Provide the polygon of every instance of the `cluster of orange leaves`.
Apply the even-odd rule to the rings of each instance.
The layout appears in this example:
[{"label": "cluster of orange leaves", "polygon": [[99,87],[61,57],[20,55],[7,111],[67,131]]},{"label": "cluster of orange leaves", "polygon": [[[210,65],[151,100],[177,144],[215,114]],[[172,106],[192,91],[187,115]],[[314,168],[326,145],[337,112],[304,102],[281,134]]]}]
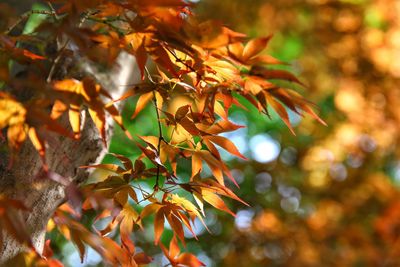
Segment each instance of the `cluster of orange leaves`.
[{"label": "cluster of orange leaves", "polygon": [[[155,0],[105,1],[51,0],[55,9],[36,30],[38,37],[42,31],[55,37],[63,38],[74,44],[80,55],[97,64],[111,66],[120,52],[124,51],[135,56],[140,70],[143,82],[135,86],[119,99],[113,99],[94,77],[86,76],[79,80],[68,75],[60,80],[45,75],[46,66],[56,61],[57,56],[66,57],[74,53],[66,46],[55,56],[31,51],[20,47],[19,42],[32,42],[34,36],[14,35],[8,28],[0,36],[0,76],[5,88],[12,88],[7,92],[0,92],[0,125],[11,149],[17,151],[28,137],[41,156],[46,171],[46,131],[52,131],[71,138],[79,139],[81,130],[81,112],[88,111],[101,136],[106,144],[106,119],[107,113],[124,129],[122,119],[114,103],[133,96],[139,97],[132,118],[152,101],[155,106],[159,128],[158,136],[140,136],[136,143],[142,154],[134,163],[129,159],[120,155],[115,155],[122,164],[102,164],[84,167],[105,169],[113,173],[102,181],[84,186],[83,191],[86,198],[82,207],[83,211],[94,210],[98,211],[97,221],[107,217],[112,219],[105,229],[90,231],[77,221],[81,215],[65,204],[53,215],[53,222],[65,237],[75,243],[83,260],[85,253],[85,245],[89,245],[103,257],[104,261],[115,265],[136,266],[149,263],[152,259],[142,252],[137,253],[131,236],[134,229],[142,227],[142,219],[154,214],[155,245],[159,245],[172,266],[199,266],[203,265],[193,254],[179,252],[178,239],[184,245],[184,226],[194,234],[192,227],[195,219],[203,220],[204,215],[203,204],[208,203],[216,208],[234,215],[224,202],[222,196],[244,202],[225,186],[224,175],[236,183],[229,169],[222,160],[217,145],[239,158],[245,158],[230,140],[219,135],[242,127],[228,120],[229,109],[234,105],[244,108],[237,99],[247,100],[261,112],[268,114],[269,106],[279,115],[292,131],[286,107],[299,114],[304,111],[322,122],[310,107],[310,103],[293,90],[279,85],[281,81],[303,84],[289,72],[270,67],[283,63],[273,57],[261,53],[267,45],[270,37],[249,40],[242,34],[233,31],[213,21],[198,22],[192,13],[191,4],[182,0]],[[192,162],[192,173],[188,182],[177,176],[177,161],[181,158]],[[9,70],[10,61],[28,66],[31,71],[24,79],[13,76]],[[172,113],[166,108],[172,99],[182,94],[190,99],[190,104],[185,104]],[[174,234],[168,250],[160,241],[166,218]],[[154,192],[147,192],[135,185],[135,180],[155,178]],[[9,218],[10,207],[0,210],[8,215],[1,217],[0,223],[8,225],[13,235],[18,234]],[[171,192],[177,188],[183,189],[191,194],[196,205],[190,200]],[[63,113],[68,113],[71,132],[59,122]],[[34,92],[34,96],[27,99],[19,97],[19,92],[28,88]],[[105,236],[115,230],[119,230],[121,244]],[[200,176],[205,162],[214,177],[206,178]],[[144,199],[150,203],[140,213],[135,209]],[[150,75],[146,68],[149,61],[155,65],[156,74]],[[163,135],[162,128],[170,129],[172,133],[170,139]],[[47,260],[48,266],[60,266],[60,262]],[[173,138],[173,134],[185,137],[179,139]],[[17,240],[29,242],[26,236]],[[165,178],[165,182],[161,184],[161,177]],[[14,208],[23,209],[16,204]]]}]

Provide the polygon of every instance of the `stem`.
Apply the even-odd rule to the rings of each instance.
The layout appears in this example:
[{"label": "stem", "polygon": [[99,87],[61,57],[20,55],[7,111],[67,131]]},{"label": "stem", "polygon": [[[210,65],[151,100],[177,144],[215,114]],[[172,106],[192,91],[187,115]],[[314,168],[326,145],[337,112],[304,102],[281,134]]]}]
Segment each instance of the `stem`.
[{"label": "stem", "polygon": [[[65,50],[69,44],[70,44],[71,40],[69,37],[65,42],[63,46],[59,51],[58,55],[57,56],[52,63],[51,68],[47,77],[46,81],[49,83],[51,82],[57,66],[65,51]],[[87,18],[91,14],[85,14],[81,19],[79,22],[78,27],[79,28],[81,27]],[[56,20],[57,18],[56,13],[53,14],[56,16]]]},{"label": "stem", "polygon": [[4,33],[6,35],[10,34],[11,31],[22,22],[29,18],[31,15],[36,14],[46,15],[55,16],[56,18],[56,14],[54,11],[40,10],[32,10],[28,11],[19,16],[18,20],[8,28],[7,29]]},{"label": "stem", "polygon": [[120,19],[101,19],[94,17],[87,17],[87,19],[92,21],[104,24],[108,26],[115,31],[119,33],[117,34],[124,35],[124,33],[122,29],[112,24],[113,21],[117,21]]},{"label": "stem", "polygon": [[[154,97],[153,103],[155,108],[157,119],[159,134],[157,149],[158,156],[160,157],[160,155],[161,141],[164,140],[162,130],[161,121],[158,106],[156,95],[155,91],[153,89],[153,99]],[[154,189],[156,192],[159,188],[159,187],[160,165],[157,165],[156,184],[155,182]],[[145,70],[149,80],[152,84],[156,85],[156,83],[152,78],[150,73],[147,68],[146,66],[145,69]]]},{"label": "stem", "polygon": [[189,151],[196,152],[196,150],[191,148],[181,146],[169,143],[168,145],[172,147],[180,149]]},{"label": "stem", "polygon": [[64,53],[64,52],[70,41],[70,39],[68,39],[60,50],[57,56],[52,63],[51,68],[47,77],[46,81],[49,83],[51,82],[55,72],[57,66]]},{"label": "stem", "polygon": [[170,193],[177,189],[176,186],[177,185],[173,185],[169,187],[163,189],[165,193],[166,192]]},{"label": "stem", "polygon": [[[139,204],[143,202],[144,201],[145,201],[154,196],[155,192],[149,193],[142,189],[140,189],[141,194],[142,192],[142,198],[143,196],[142,200],[141,200],[136,204]],[[144,193],[146,193],[146,197],[145,195]]]},{"label": "stem", "polygon": [[164,46],[163,47],[172,54],[176,61],[181,63],[185,65],[185,67],[186,67],[191,71],[195,73],[196,73],[197,76],[201,78],[201,77],[193,67],[189,65],[175,54],[176,53],[169,48],[170,47]]},{"label": "stem", "polygon": [[52,4],[48,1],[47,0],[47,4],[51,10],[51,12],[53,12],[56,19],[57,20],[60,18],[58,17],[55,9]]},{"label": "stem", "polygon": [[[157,149],[158,154],[159,158],[161,153],[160,151],[161,145],[161,141],[164,139],[163,136],[161,123],[160,116],[158,108],[156,94],[154,90],[153,92],[153,96],[154,100],[153,102],[155,109],[157,118],[159,134]],[[160,169],[160,165],[157,165],[157,169],[156,182],[154,188],[156,191],[159,187],[159,183]]]},{"label": "stem", "polygon": [[172,128],[170,139],[169,137],[170,142],[172,142],[175,131],[175,127],[173,127],[173,130]]}]

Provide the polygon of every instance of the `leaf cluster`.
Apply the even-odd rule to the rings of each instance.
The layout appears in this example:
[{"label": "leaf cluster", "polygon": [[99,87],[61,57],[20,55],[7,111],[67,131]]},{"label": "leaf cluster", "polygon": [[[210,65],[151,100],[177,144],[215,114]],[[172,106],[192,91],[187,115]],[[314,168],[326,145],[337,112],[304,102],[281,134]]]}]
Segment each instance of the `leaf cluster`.
[{"label": "leaf cluster", "polygon": [[[87,244],[97,251],[105,261],[113,265],[136,266],[149,263],[152,258],[136,250],[133,236],[137,230],[143,228],[143,220],[154,215],[154,243],[160,247],[172,266],[200,266],[204,265],[193,255],[179,250],[178,241],[185,245],[184,227],[195,235],[192,228],[196,219],[203,221],[205,204],[234,215],[220,196],[227,197],[246,204],[226,186],[225,177],[237,185],[228,167],[221,157],[219,147],[236,156],[245,159],[233,143],[221,134],[242,128],[229,120],[229,111],[233,105],[245,109],[238,99],[245,99],[262,113],[268,114],[272,107],[294,134],[286,108],[300,114],[307,113],[323,123],[312,109],[312,105],[293,89],[293,84],[304,85],[294,74],[274,68],[283,62],[263,52],[272,36],[252,39],[233,31],[214,21],[199,21],[192,12],[192,4],[182,0],[157,0],[103,1],[53,0],[48,2],[52,11],[40,13],[48,17],[29,35],[15,33],[13,24],[3,28],[0,37],[0,78],[3,84],[0,94],[0,127],[7,135],[6,139],[10,148],[16,152],[26,140],[30,140],[42,158],[44,169],[47,170],[46,153],[48,131],[78,140],[83,127],[82,114],[88,112],[105,144],[108,115],[127,133],[142,154],[133,162],[123,155],[114,155],[121,164],[101,164],[82,167],[108,170],[109,174],[100,181],[84,186],[83,213],[94,211],[98,214],[95,220],[111,219],[104,229],[90,231],[79,222],[81,214],[67,205],[62,206],[54,215],[52,220],[59,232],[76,245],[83,261]],[[99,65],[112,66],[121,52],[135,56],[142,80],[139,84],[133,85],[118,99],[113,99],[108,91],[96,78],[88,75],[79,78],[73,70],[60,77],[53,75],[60,66],[60,58],[78,56]],[[148,105],[154,105],[158,129],[153,136],[138,136],[134,138],[127,132],[115,103],[131,97],[137,98],[136,108],[132,113],[132,120]],[[170,225],[174,235],[168,251],[160,241],[166,221]],[[186,179],[177,174],[178,163],[183,161],[191,162],[191,175]],[[50,53],[45,48],[51,44],[43,35],[63,42],[62,47]],[[24,65],[27,73],[23,78],[12,74],[10,64]],[[188,102],[172,110],[171,103],[182,95]],[[153,190],[143,189],[139,183],[144,180],[154,180]],[[63,126],[59,119],[68,115],[69,127]],[[203,177],[205,165],[211,170],[211,177]],[[178,193],[187,191],[194,198],[188,199]],[[23,97],[26,90],[31,91],[30,97]],[[151,64],[154,72],[147,70]],[[287,83],[291,88],[280,86]],[[15,226],[11,223],[11,233]],[[25,240],[26,236],[17,239]]]}]

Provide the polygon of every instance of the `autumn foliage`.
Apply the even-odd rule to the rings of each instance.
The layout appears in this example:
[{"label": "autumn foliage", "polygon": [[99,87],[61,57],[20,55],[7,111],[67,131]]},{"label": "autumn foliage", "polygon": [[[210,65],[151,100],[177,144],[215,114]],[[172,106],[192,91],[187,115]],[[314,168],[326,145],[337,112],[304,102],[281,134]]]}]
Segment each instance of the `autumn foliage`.
[{"label": "autumn foliage", "polygon": [[[9,151],[15,154],[25,142],[31,142],[42,159],[43,171],[48,179],[60,181],[48,166],[46,152],[48,132],[54,132],[64,137],[79,140],[82,129],[82,113],[88,114],[106,145],[107,118],[111,117],[141,152],[140,156],[133,160],[125,156],[113,154],[119,163],[70,167],[105,170],[107,174],[98,181],[81,186],[82,206],[75,195],[55,212],[49,225],[75,244],[83,261],[87,245],[91,247],[101,255],[104,261],[112,265],[137,266],[151,262],[152,258],[144,252],[137,252],[133,236],[143,227],[143,221],[153,217],[154,233],[154,245],[159,246],[172,266],[204,266],[195,256],[180,249],[185,246],[184,227],[195,235],[193,228],[195,219],[202,220],[206,216],[204,206],[209,205],[230,214],[235,215],[223,200],[229,198],[247,204],[228,188],[226,179],[237,185],[232,173],[220,156],[219,147],[240,158],[245,159],[233,142],[221,134],[244,127],[229,121],[229,114],[232,106],[244,109],[243,103],[247,102],[268,116],[271,109],[275,111],[293,133],[287,109],[301,115],[305,113],[324,123],[314,112],[312,104],[301,96],[295,89],[304,85],[294,74],[276,67],[284,63],[264,52],[272,36],[250,39],[240,33],[231,30],[216,21],[201,21],[192,12],[192,4],[182,0],[78,1],[51,0],[47,10],[33,10],[23,15],[6,14],[0,36],[0,77],[2,84],[0,95],[0,119],[1,137],[7,142]],[[108,67],[113,66],[119,53],[128,53],[136,57],[142,81],[137,84],[127,86],[126,93],[114,99],[98,78],[85,72],[83,66],[73,66],[61,75],[56,72],[63,67],[59,60],[77,56],[92,64]],[[130,111],[134,126],[136,116],[147,106],[153,106],[157,126],[152,136],[140,136],[126,129],[116,104],[131,97],[136,100],[135,110]],[[0,201],[0,225],[19,241],[30,247],[31,242],[22,222],[12,217],[16,211],[26,209],[19,201],[2,197]],[[62,266],[59,261],[51,259],[50,244],[46,242],[46,253],[41,255],[34,251],[19,256],[28,266]],[[32,33],[26,34],[16,30],[31,14],[40,14],[45,17]],[[83,212],[94,214],[94,222],[108,219],[103,229],[88,228],[79,222]],[[168,246],[160,241],[167,222],[173,231],[173,237]],[[177,170],[182,162],[191,164],[191,177],[179,177]],[[151,191],[143,189],[138,182],[148,179],[154,183]],[[183,95],[187,101],[172,109],[171,102]],[[23,75],[15,75],[12,70],[16,65],[24,69]],[[212,175],[204,178],[205,165]],[[108,237],[111,233],[118,233],[114,239]],[[68,118],[68,123],[63,123],[62,118]]]}]

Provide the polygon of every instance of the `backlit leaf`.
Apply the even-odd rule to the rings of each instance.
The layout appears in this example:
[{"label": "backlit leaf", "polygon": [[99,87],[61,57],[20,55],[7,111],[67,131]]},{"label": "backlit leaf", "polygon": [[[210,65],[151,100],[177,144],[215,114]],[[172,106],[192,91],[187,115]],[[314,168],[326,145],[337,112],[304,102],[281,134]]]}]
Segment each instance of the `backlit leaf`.
[{"label": "backlit leaf", "polygon": [[159,209],[155,216],[154,223],[154,232],[155,234],[154,243],[157,245],[159,241],[161,236],[164,229],[164,224],[165,218],[164,214],[163,209]]},{"label": "backlit leaf", "polygon": [[250,40],[246,45],[244,48],[243,53],[243,60],[245,61],[256,55],[262,51],[263,50],[264,50],[272,36],[268,36],[268,37],[259,38]]},{"label": "backlit leaf", "polygon": [[223,148],[230,153],[239,157],[243,159],[246,159],[239,151],[236,147],[233,142],[226,138],[221,136],[213,136],[209,135],[211,136],[204,136],[203,138],[207,139]]},{"label": "backlit leaf", "polygon": [[151,101],[153,97],[153,93],[151,92],[150,92],[140,95],[138,101],[137,101],[135,110],[131,117],[131,119],[135,118],[139,113],[139,112],[143,110],[143,109],[147,104],[147,103]]}]

